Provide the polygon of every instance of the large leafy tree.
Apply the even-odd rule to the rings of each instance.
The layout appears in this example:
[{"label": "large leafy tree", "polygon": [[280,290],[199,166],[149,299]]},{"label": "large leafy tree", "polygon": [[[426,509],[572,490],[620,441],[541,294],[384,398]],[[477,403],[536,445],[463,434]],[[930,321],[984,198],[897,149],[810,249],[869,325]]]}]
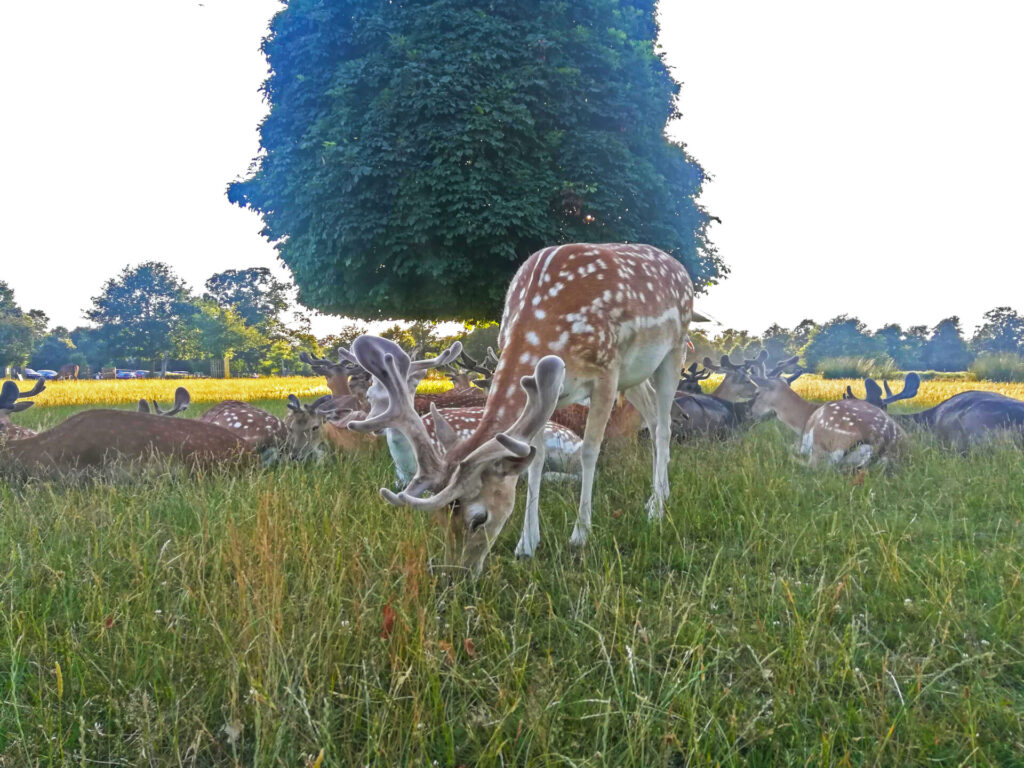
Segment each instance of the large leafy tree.
[{"label": "large leafy tree", "polygon": [[1024,318],[1010,307],[998,307],[985,313],[984,322],[977,330],[972,340],[975,350],[979,352],[996,353],[1024,353]]},{"label": "large leafy tree", "polygon": [[176,335],[183,318],[191,312],[191,296],[187,287],[168,265],[158,262],[147,262],[135,267],[125,267],[118,276],[107,281],[99,296],[93,298],[93,307],[86,312],[87,318],[101,328],[105,347],[113,357],[146,360],[162,358],[164,369],[170,353],[176,348]]},{"label": "large leafy tree", "polygon": [[973,362],[974,356],[970,351],[962,333],[960,321],[958,316],[952,316],[939,322],[932,330],[931,337],[924,346],[923,352],[925,362],[931,369],[941,371],[963,371]]},{"label": "large leafy tree", "polygon": [[813,368],[822,360],[829,357],[850,356],[869,358],[877,358],[886,354],[886,345],[883,339],[868,334],[865,324],[855,317],[841,315],[824,324],[817,333],[812,336],[804,349],[803,354],[807,365]]},{"label": "large leafy tree", "polygon": [[663,248],[684,262],[699,285],[706,285],[725,271],[704,235],[709,216],[694,202],[705,176],[698,164],[663,135],[666,121],[675,114],[679,88],[654,50],[656,0],[294,0],[275,17],[263,47],[272,72],[264,87],[272,110],[260,128],[262,150],[248,179],[229,186],[230,200],[261,212],[267,236],[295,275],[303,304],[362,317],[486,318],[498,315],[509,278],[526,256],[543,245],[574,241],[644,241]]},{"label": "large leafy tree", "polygon": [[220,306],[233,309],[248,326],[267,328],[281,323],[280,316],[289,306],[288,295],[290,289],[287,284],[276,279],[268,268],[255,267],[241,270],[229,270],[212,275],[205,283],[206,294]]},{"label": "large leafy tree", "polygon": [[0,280],[0,377],[4,373],[4,369],[10,365],[20,366],[28,359],[36,342],[45,334],[49,319],[39,310],[24,311],[16,302],[13,291],[6,283]]}]

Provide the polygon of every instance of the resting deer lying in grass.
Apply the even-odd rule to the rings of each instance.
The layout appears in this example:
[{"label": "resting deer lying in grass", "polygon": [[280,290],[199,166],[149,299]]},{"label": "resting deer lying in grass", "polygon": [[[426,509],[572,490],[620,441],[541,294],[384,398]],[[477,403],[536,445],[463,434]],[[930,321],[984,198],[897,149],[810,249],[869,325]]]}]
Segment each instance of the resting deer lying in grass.
[{"label": "resting deer lying in grass", "polygon": [[[707,359],[704,370],[698,370],[696,362],[682,373],[674,401],[672,420],[672,432],[675,439],[681,442],[700,436],[723,438],[735,433],[743,424],[749,421],[749,406],[747,402],[754,394],[752,386],[749,395],[739,401],[724,399],[715,394],[704,394],[699,382],[710,377],[712,370]],[[723,368],[727,375],[716,391],[731,391],[734,397],[743,397],[743,389],[738,380],[745,377],[749,364],[736,366],[727,357],[723,356]]]},{"label": "resting deer lying in grass", "polygon": [[163,416],[174,416],[188,409],[191,401],[189,392],[183,387],[178,387],[175,391],[174,406],[166,411],[161,409],[156,400],[148,402],[144,399],[138,400],[138,412],[147,414],[152,413]]},{"label": "resting deer lying in grass", "polygon": [[367,397],[367,391],[370,385],[370,374],[352,361],[343,359],[335,362],[322,358],[316,358],[303,351],[299,357],[312,367],[315,372],[325,376],[328,386],[332,392],[335,415],[326,422],[322,428],[324,438],[336,449],[344,453],[369,448],[377,442],[371,437],[350,431],[347,426],[350,421],[364,419],[369,408]]},{"label": "resting deer lying in grass", "polygon": [[18,413],[32,407],[33,403],[26,398],[33,398],[45,390],[45,379],[39,378],[31,390],[22,393],[14,381],[6,381],[0,389],[0,444],[10,440],[18,440],[34,436],[38,434],[33,430],[15,425],[11,421],[9,416],[13,413]]},{"label": "resting deer lying in grass", "polygon": [[135,461],[153,458],[177,460],[191,466],[211,466],[231,461],[244,460],[253,453],[244,442],[229,431],[217,426],[187,419],[172,419],[130,411],[101,409],[81,412],[50,429],[31,437],[8,442],[0,448],[0,468],[15,474],[34,476],[63,475],[78,470],[103,468],[117,461]]},{"label": "resting deer lying in grass", "polygon": [[[894,415],[895,420],[902,424],[912,424],[929,429],[943,441],[962,451],[980,442],[1005,436],[1024,445],[1024,402],[995,392],[977,391],[965,391],[957,394],[929,409],[917,413]],[[887,382],[883,381],[885,396],[878,384],[871,379],[866,379],[865,384],[868,402],[884,409],[892,397]]]},{"label": "resting deer lying in grass", "polygon": [[227,429],[244,441],[249,448],[261,456],[264,463],[271,463],[283,457],[297,461],[303,461],[309,458],[323,458],[324,453],[323,426],[331,420],[338,418],[336,399],[331,395],[324,395],[311,403],[303,405],[294,394],[289,394],[288,401],[289,414],[284,421],[263,409],[240,401],[224,401],[214,406],[201,415],[198,420]]},{"label": "resting deer lying in grass", "polygon": [[[395,495],[385,489],[381,492],[390,502],[433,511],[455,504],[454,515],[465,538],[464,563],[477,573],[491,544],[512,511],[516,474],[528,471],[526,515],[517,555],[532,556],[540,539],[538,502],[545,447],[543,428],[555,406],[591,399],[581,452],[582,489],[577,522],[570,541],[575,547],[584,544],[591,527],[592,490],[599,449],[619,390],[640,411],[654,436],[653,493],[646,505],[650,519],[662,518],[669,489],[667,469],[670,437],[670,412],[692,310],[693,286],[681,263],[651,246],[618,244],[570,244],[538,250],[521,266],[509,287],[499,337],[501,351],[482,419],[474,433],[442,454],[436,450],[411,405],[406,379],[409,358],[383,340],[365,336],[353,343],[352,354],[385,386],[389,400],[386,412],[349,426],[353,429],[398,428],[415,448],[418,473],[403,493]],[[431,497],[418,498],[426,490]]]},{"label": "resting deer lying in grass", "polygon": [[[823,404],[810,403],[791,390],[788,382],[780,377],[787,364],[796,359],[782,363],[767,375],[750,375],[751,381],[758,391],[751,403],[752,417],[759,420],[775,415],[801,437],[800,454],[807,456],[812,467],[824,461],[834,465],[859,469],[876,460],[886,461],[897,456],[906,436],[902,428],[879,407],[858,399],[844,399]],[[885,400],[886,404],[915,396],[919,382],[915,376],[908,376],[904,391]]]}]

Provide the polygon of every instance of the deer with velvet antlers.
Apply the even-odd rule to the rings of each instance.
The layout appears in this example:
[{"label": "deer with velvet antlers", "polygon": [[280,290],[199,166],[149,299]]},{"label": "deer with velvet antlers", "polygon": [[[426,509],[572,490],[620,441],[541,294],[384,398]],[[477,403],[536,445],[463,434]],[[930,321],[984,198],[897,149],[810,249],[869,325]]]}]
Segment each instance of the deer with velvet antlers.
[{"label": "deer with velvet antlers", "polygon": [[452,531],[464,538],[463,563],[478,573],[491,544],[513,510],[516,476],[527,471],[528,487],[524,528],[516,551],[519,556],[533,556],[540,540],[539,489],[544,463],[544,427],[555,407],[589,399],[590,405],[581,451],[582,489],[577,520],[570,543],[583,546],[591,528],[592,493],[596,464],[605,428],[620,390],[641,413],[654,439],[653,492],[646,505],[650,519],[662,518],[669,491],[668,473],[670,413],[692,313],[693,284],[681,263],[652,246],[621,244],[570,244],[541,249],[526,260],[510,283],[498,338],[502,354],[496,367],[483,415],[474,433],[441,452],[434,447],[412,405],[409,370],[418,363],[445,365],[459,355],[458,344],[433,360],[412,362],[396,345],[374,337],[362,337],[353,344],[352,356],[376,378],[384,392],[380,403],[372,403],[370,419],[349,424],[355,430],[399,429],[412,444],[417,460],[417,474],[402,493],[380,492],[389,502],[430,511],[452,507]]}]

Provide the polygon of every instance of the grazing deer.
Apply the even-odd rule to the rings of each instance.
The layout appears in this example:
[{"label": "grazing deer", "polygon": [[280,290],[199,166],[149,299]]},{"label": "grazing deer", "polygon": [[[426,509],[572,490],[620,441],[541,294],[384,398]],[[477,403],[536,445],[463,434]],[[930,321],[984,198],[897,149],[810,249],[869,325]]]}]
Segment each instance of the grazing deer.
[{"label": "grazing deer", "polygon": [[[429,414],[420,417],[436,450],[447,451],[459,440],[469,437],[477,428],[484,411],[482,407],[439,409],[431,403]],[[545,453],[544,479],[565,479],[569,477],[579,478],[579,454],[582,441],[577,433],[550,420],[544,427]],[[400,433],[392,436],[388,443],[400,484],[407,485],[417,472],[416,458],[411,444]]]},{"label": "grazing deer", "polygon": [[36,396],[45,390],[45,381],[40,378],[36,382],[32,389],[24,392],[20,391],[17,384],[12,381],[6,381],[0,389],[0,444],[10,440],[18,440],[34,436],[38,434],[33,430],[15,425],[10,421],[10,414],[24,411],[31,407],[35,404],[27,399]]},{"label": "grazing deer", "polygon": [[[360,337],[351,352],[376,378],[388,377],[389,409],[378,417],[349,425],[354,429],[394,427],[404,432],[416,450],[418,473],[404,493],[382,492],[389,501],[422,509],[440,509],[455,501],[464,523],[472,568],[478,572],[491,543],[511,513],[517,473],[529,471],[525,526],[516,551],[519,556],[533,556],[540,539],[538,502],[544,451],[543,427],[555,406],[591,399],[581,452],[582,493],[571,545],[582,546],[591,528],[592,490],[597,459],[609,416],[619,391],[640,411],[654,437],[653,492],[646,505],[650,519],[662,518],[669,490],[668,471],[670,412],[692,309],[693,286],[683,265],[663,252],[648,245],[614,244],[570,244],[541,249],[524,262],[509,285],[499,336],[502,355],[496,368],[483,415],[475,432],[442,455],[435,450],[418,419],[413,425],[405,381],[394,377],[410,364],[373,337]],[[426,499],[417,498],[425,490],[434,494]],[[533,453],[542,457],[530,465]]]},{"label": "grazing deer", "polygon": [[77,380],[78,378],[80,367],[76,364],[71,363],[61,366],[56,377],[59,380]]},{"label": "grazing deer", "polygon": [[[875,459],[885,461],[897,454],[906,435],[896,422],[881,409],[865,401],[854,399],[844,399],[823,404],[810,403],[791,390],[788,381],[780,375],[793,360],[784,361],[768,374],[749,376],[758,391],[750,405],[752,417],[758,421],[775,415],[801,437],[800,453],[808,457],[812,467],[824,460],[836,466],[862,468]],[[915,396],[919,381],[915,375],[911,375],[903,392],[888,399],[886,404]]]},{"label": "grazing deer", "polygon": [[186,388],[182,387],[177,387],[175,391],[174,406],[166,411],[161,409],[156,400],[152,400],[150,405],[144,398],[139,400],[137,408],[138,412],[147,414],[152,413],[163,416],[174,416],[188,409],[191,401],[190,394]]},{"label": "grazing deer", "polygon": [[294,394],[289,394],[288,401],[289,416],[283,421],[264,409],[239,401],[224,401],[210,408],[199,417],[199,421],[220,426],[242,439],[250,449],[260,455],[264,463],[271,463],[282,457],[302,462],[311,457],[323,458],[323,434],[321,429],[325,422],[338,416],[335,398],[331,395],[324,395],[311,403],[303,405]]},{"label": "grazing deer", "polygon": [[[911,423],[928,429],[933,432],[944,442],[962,451],[966,451],[972,445],[1001,436],[1007,436],[1019,443],[1024,441],[1024,402],[998,393],[982,391],[966,391],[954,395],[936,406],[917,413],[896,415],[895,419],[902,424]],[[893,397],[887,382],[883,381],[885,397],[882,396],[882,389],[871,379],[865,379],[866,401],[884,409]]]}]

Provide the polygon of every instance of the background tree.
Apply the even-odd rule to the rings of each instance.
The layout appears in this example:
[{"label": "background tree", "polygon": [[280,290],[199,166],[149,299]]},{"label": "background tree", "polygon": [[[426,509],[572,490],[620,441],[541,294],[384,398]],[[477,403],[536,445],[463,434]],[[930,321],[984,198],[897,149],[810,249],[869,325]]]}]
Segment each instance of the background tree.
[{"label": "background tree", "polygon": [[765,330],[761,336],[761,344],[766,351],[768,351],[770,360],[779,360],[799,353],[799,347],[795,347],[792,332],[776,323]]},{"label": "background tree", "polygon": [[5,282],[0,281],[0,375],[7,366],[21,366],[27,362],[34,346],[45,333],[48,322],[45,314],[38,310],[25,311],[16,303],[13,291]]},{"label": "background tree", "polygon": [[76,355],[77,351],[67,328],[61,326],[57,326],[39,340],[31,356],[32,367],[36,369],[47,369],[58,370],[64,365],[70,363],[82,364],[80,355]]},{"label": "background tree", "polygon": [[144,361],[155,361],[162,358],[161,375],[166,373],[167,360],[174,348],[175,333],[190,304],[190,294],[186,286],[174,273],[168,265],[157,262],[147,262],[135,267],[125,267],[119,276],[107,281],[100,295],[93,298],[93,307],[85,313],[88,319],[102,328],[107,351],[118,357],[134,358]]},{"label": "background tree", "polygon": [[826,358],[845,356],[869,358],[879,358],[885,355],[886,347],[883,340],[868,334],[865,324],[855,317],[840,315],[824,324],[810,340],[802,353],[807,365],[813,369],[822,360]]},{"label": "background tree", "polygon": [[924,347],[924,357],[928,368],[939,371],[965,371],[974,358],[963,336],[959,318],[955,315],[941,321],[934,327],[930,338]]},{"label": "background tree", "polygon": [[223,307],[212,299],[204,298],[192,304],[174,330],[174,347],[177,353],[185,356],[222,361],[224,376],[230,377],[230,360],[238,350],[262,347],[264,342],[258,330],[248,325],[236,309]]},{"label": "background tree", "polygon": [[642,241],[661,247],[681,260],[701,287],[725,272],[705,234],[709,216],[693,202],[705,178],[701,167],[663,134],[667,120],[675,115],[679,88],[654,50],[656,0],[514,0],[414,0],[397,4],[362,0],[293,1],[275,17],[263,46],[272,74],[263,87],[272,110],[259,129],[263,154],[254,161],[252,177],[229,186],[229,199],[262,213],[264,231],[296,278],[301,302],[322,310],[367,318],[386,316],[438,319],[497,318],[510,276],[528,254],[544,245],[570,241]]},{"label": "background tree", "polygon": [[975,351],[994,354],[1007,353],[1024,354],[1024,318],[1015,311],[1009,307],[998,307],[985,313],[984,322],[976,331],[972,341],[972,345]]}]

